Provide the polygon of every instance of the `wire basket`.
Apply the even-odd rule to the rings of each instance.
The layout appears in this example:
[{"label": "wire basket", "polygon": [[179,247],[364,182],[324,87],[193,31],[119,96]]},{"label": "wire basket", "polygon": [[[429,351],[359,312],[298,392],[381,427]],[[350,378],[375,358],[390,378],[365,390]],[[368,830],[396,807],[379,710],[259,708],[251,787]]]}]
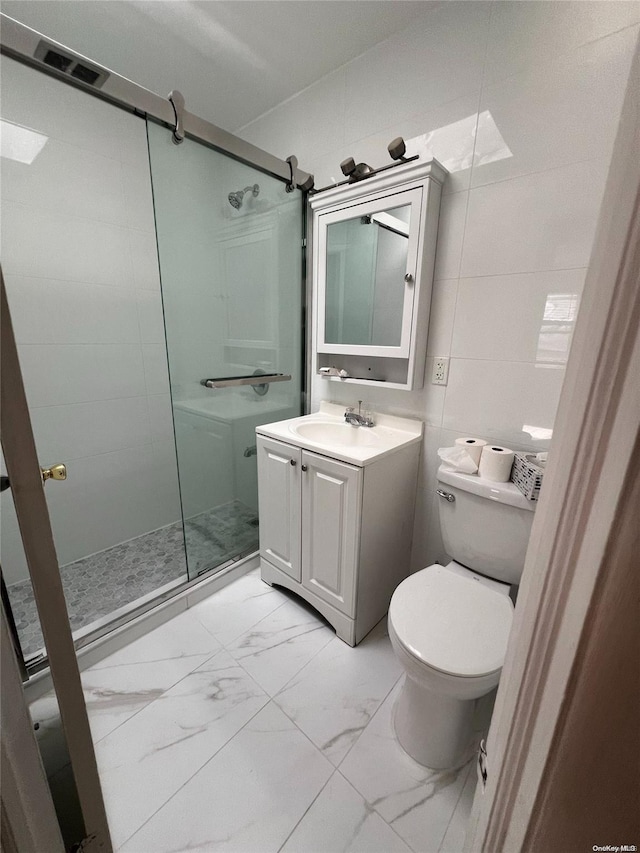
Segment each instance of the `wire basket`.
[{"label": "wire basket", "polygon": [[518,488],[529,501],[538,501],[541,487],[544,473],[544,467],[539,464],[535,458],[535,454],[531,454],[520,452],[515,452],[514,462],[511,474],[511,479]]}]

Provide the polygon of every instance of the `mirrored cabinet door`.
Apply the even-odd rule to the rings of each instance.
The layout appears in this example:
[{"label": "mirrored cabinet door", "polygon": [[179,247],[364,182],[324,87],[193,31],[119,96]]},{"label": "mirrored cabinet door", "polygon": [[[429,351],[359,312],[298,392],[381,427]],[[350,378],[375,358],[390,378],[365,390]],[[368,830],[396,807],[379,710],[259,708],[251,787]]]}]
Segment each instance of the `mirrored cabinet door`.
[{"label": "mirrored cabinet door", "polygon": [[393,193],[318,216],[318,280],[325,282],[318,295],[318,351],[407,358],[409,354],[417,268],[418,237],[420,230],[422,188]]}]

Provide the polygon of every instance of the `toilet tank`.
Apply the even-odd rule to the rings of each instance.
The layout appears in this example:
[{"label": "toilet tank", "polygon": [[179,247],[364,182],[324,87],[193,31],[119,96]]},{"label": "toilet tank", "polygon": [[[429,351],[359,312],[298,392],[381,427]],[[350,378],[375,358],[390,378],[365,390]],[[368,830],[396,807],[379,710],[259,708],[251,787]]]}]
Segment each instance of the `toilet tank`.
[{"label": "toilet tank", "polygon": [[438,488],[454,497],[453,501],[440,495],[438,501],[441,530],[446,552],[457,562],[488,577],[510,584],[519,584],[522,572],[534,514],[535,504],[525,498],[513,483],[496,483],[477,476],[454,472],[441,465],[438,471]]}]

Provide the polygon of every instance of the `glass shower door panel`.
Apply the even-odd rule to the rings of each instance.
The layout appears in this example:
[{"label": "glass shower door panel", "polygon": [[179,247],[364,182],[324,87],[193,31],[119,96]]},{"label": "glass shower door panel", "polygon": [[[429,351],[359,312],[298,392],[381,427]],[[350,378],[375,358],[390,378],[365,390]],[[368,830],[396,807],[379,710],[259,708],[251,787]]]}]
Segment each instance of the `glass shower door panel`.
[{"label": "glass shower door panel", "polygon": [[[298,415],[301,409],[302,365],[302,193],[286,193],[285,183],[189,139],[176,147],[167,129],[149,122],[148,132],[174,420],[189,574],[190,578],[258,548],[257,478],[255,426]],[[253,384],[236,384],[233,379],[257,374],[283,374],[291,379]],[[215,389],[201,384],[212,379]]]},{"label": "glass shower door panel", "polygon": [[[2,119],[1,200],[2,265],[34,435],[42,466],[65,462],[69,474],[64,482],[48,482],[45,490],[72,628],[77,640],[101,628],[116,615],[123,618],[162,591],[186,581],[186,565],[171,413],[145,121],[2,55]],[[3,492],[0,560],[26,657],[39,653],[43,644],[11,496]]]}]

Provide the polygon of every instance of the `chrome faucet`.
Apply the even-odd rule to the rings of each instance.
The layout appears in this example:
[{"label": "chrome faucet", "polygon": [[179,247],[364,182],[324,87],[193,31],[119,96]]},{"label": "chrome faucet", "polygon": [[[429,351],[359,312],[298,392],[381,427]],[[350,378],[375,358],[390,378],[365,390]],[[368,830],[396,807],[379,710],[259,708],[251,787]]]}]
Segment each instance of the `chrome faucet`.
[{"label": "chrome faucet", "polygon": [[362,401],[358,401],[358,411],[356,414],[354,407],[347,407],[344,415],[346,423],[356,426],[374,427],[374,421],[370,415],[361,415],[361,409]]}]

